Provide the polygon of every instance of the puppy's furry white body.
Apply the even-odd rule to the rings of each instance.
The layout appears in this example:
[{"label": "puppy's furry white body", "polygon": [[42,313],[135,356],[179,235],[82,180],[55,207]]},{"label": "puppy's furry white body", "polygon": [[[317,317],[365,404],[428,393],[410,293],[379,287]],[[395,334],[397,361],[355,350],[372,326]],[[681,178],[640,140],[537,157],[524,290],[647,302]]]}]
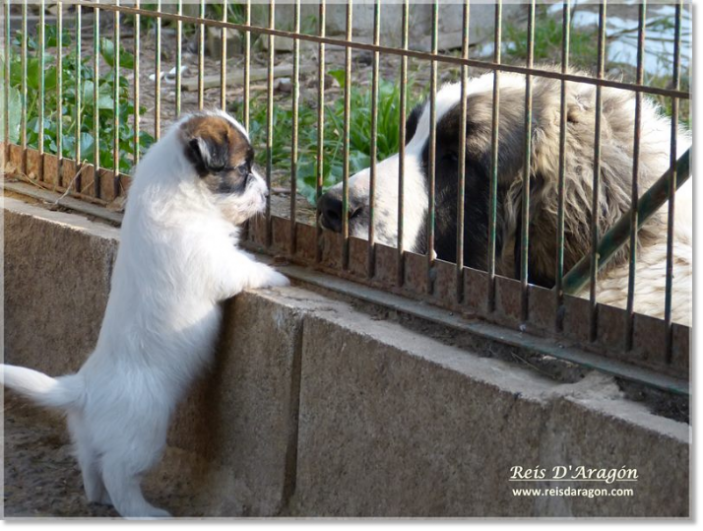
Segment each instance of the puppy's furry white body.
[{"label": "puppy's furry white body", "polygon": [[113,274],[110,296],[96,349],[77,373],[55,379],[32,370],[13,366],[4,366],[4,384],[29,396],[42,405],[66,409],[69,428],[81,468],[88,500],[113,504],[123,517],[165,517],[168,513],[152,506],[143,498],[139,484],[142,474],[158,462],[164,448],[170,416],[190,384],[211,358],[221,317],[220,302],[247,288],[288,284],[286,278],[267,266],[256,262],[237,248],[237,229],[222,211],[240,215],[243,219],[260,210],[267,190],[262,178],[255,174],[244,197],[216,199],[200,185],[189,160],[184,156],[177,123],[146,155],[137,170],[130,192],[121,232],[121,242]]}]

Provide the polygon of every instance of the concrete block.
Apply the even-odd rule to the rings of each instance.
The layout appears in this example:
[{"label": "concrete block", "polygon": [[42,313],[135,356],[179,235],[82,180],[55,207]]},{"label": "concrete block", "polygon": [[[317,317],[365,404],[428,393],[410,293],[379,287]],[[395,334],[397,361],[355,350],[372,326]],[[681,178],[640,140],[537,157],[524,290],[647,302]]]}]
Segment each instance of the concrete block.
[{"label": "concrete block", "polygon": [[37,368],[52,375],[57,375],[77,370],[93,349],[97,339],[109,292],[112,265],[116,256],[118,230],[76,215],[52,211],[10,198],[4,198],[4,265],[5,361]]},{"label": "concrete block", "polygon": [[532,499],[513,497],[507,480],[511,465],[538,462],[540,428],[547,420],[546,395],[556,384],[496,360],[481,358],[441,344],[389,322],[377,321],[359,313],[347,312],[342,314],[306,315],[304,330],[299,429],[298,466],[294,514],[313,516],[472,516],[531,515]]},{"label": "concrete block", "polygon": [[244,293],[226,305],[222,337],[214,365],[183,403],[173,423],[169,438],[170,445],[189,450],[229,470],[232,479],[239,487],[236,493],[231,491],[220,492],[219,496],[233,501],[222,506],[242,511],[234,514],[216,514],[222,516],[248,515],[257,516],[276,516],[283,509],[293,489],[297,442],[298,399],[300,376],[300,348],[303,330],[303,314],[311,308],[320,307],[317,300],[325,300],[304,290],[289,288],[285,290],[268,290]]},{"label": "concrete block", "polygon": [[563,399],[556,400],[542,439],[540,466],[565,466],[604,469],[633,469],[637,471],[637,482],[617,482],[610,484],[599,482],[553,482],[550,486],[559,487],[610,489],[632,489],[632,495],[569,496],[561,497],[535,497],[535,514],[554,516],[603,517],[686,517],[690,515],[689,468],[689,451],[690,427],[683,423],[652,415],[644,405],[624,399],[612,378],[595,373],[577,384],[565,386],[569,390]]}]

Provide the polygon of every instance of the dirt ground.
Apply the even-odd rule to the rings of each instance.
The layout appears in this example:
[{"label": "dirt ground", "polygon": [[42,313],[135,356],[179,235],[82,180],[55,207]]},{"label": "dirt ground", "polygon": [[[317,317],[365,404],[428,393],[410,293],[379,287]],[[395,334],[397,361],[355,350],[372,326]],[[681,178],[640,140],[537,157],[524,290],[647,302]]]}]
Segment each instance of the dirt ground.
[{"label": "dirt ground", "polygon": [[[86,502],[80,470],[73,456],[67,431],[60,415],[40,410],[6,393],[4,407],[4,518],[80,518],[84,517],[119,518],[119,514],[112,507]],[[181,450],[169,448],[159,466],[147,475],[143,483],[145,496],[154,505],[168,509],[175,517],[238,516],[246,513],[246,508],[236,505],[236,487],[232,488],[232,501],[226,504],[213,502],[217,496],[198,482],[197,478],[218,473],[208,469],[208,464]]]}]

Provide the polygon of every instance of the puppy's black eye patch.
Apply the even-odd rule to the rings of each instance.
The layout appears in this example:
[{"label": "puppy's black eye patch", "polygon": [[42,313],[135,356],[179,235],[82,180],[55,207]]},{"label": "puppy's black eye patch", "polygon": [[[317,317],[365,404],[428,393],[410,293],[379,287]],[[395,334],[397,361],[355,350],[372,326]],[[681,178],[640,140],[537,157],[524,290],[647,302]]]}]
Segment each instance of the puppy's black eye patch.
[{"label": "puppy's black eye patch", "polygon": [[191,139],[186,150],[186,156],[193,164],[196,170],[201,177],[205,177],[209,174],[216,174],[234,169],[228,164],[228,147],[220,142],[216,142],[210,139],[200,137]]}]

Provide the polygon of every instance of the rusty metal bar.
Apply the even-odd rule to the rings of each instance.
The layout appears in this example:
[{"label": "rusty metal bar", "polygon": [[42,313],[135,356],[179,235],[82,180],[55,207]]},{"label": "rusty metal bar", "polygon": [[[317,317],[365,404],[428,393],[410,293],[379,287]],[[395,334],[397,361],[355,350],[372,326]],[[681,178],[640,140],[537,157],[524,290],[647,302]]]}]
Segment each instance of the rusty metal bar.
[{"label": "rusty metal bar", "polygon": [[101,199],[101,179],[100,170],[100,141],[99,100],[100,59],[100,17],[101,9],[96,7],[94,11],[93,46],[93,134],[94,177],[93,182],[94,195],[97,199]]},{"label": "rusty metal bar", "polygon": [[[183,22],[179,19],[176,26],[176,74],[175,97],[175,106],[176,116],[179,117],[181,113],[182,103],[182,53],[183,30],[182,26]],[[178,15],[182,15],[183,11],[183,5],[182,0],[178,0],[177,7]]]},{"label": "rusty metal bar", "polygon": [[204,66],[205,44],[205,27],[204,23],[205,15],[205,0],[200,0],[200,4],[199,17],[200,23],[198,27],[198,109],[201,110],[204,108]]},{"label": "rusty metal bar", "polygon": [[[597,276],[599,269],[599,259],[596,251],[599,243],[600,193],[600,179],[602,116],[602,87],[597,85],[596,90],[595,121],[594,152],[593,184],[591,214],[591,236],[590,295],[589,299],[590,340],[595,341],[597,337]],[[599,7],[598,57],[597,77],[601,80],[604,76],[605,64],[606,29],[606,0]]]},{"label": "rusty metal bar", "polygon": [[[140,32],[140,16],[136,15],[134,23],[134,84],[133,88],[134,106],[134,122],[133,163],[135,168],[140,160],[140,49],[141,45]],[[135,0],[135,4],[138,8],[140,0]]]},{"label": "rusty metal bar", "polygon": [[[293,70],[292,119],[291,158],[291,186],[290,209],[290,243],[289,252],[294,255],[297,247],[296,234],[296,213],[298,156],[299,128],[298,120],[299,116],[300,74],[299,76],[300,50],[300,43],[297,39],[293,41]],[[301,7],[300,0],[296,0],[294,8],[294,23],[295,33],[300,33],[300,15]]]},{"label": "rusty metal bar", "polygon": [[[28,0],[24,0],[22,8],[22,31],[21,58],[22,79],[21,82],[21,99],[23,108],[27,109],[28,102],[27,97],[27,50],[28,46],[27,23],[27,18]],[[21,145],[25,150],[27,147],[27,118],[28,112],[23,112],[21,118],[20,131]],[[9,77],[6,86],[9,86]],[[78,11],[81,8],[77,6]],[[8,15],[7,20],[10,20]]]},{"label": "rusty metal bar", "polygon": [[[120,192],[119,178],[120,152],[120,137],[119,133],[120,123],[120,50],[121,46],[120,35],[120,11],[114,11],[114,73],[113,116],[113,137],[114,141],[113,148],[113,176],[114,194],[116,198]],[[119,0],[115,0],[117,5],[119,5]]]},{"label": "rusty metal bar", "polygon": [[[384,46],[376,46],[370,43],[354,42],[347,43],[345,40],[315,35],[303,34],[297,35],[290,31],[211,20],[207,20],[206,25],[213,27],[224,27],[266,35],[345,47],[384,54],[411,57],[417,59],[480,68],[486,70],[508,72],[526,75],[530,74],[545,78],[563,80],[591,85],[629,90],[646,94],[676,97],[683,99],[690,99],[690,93],[680,90],[664,89],[652,86],[644,86],[607,79],[599,79],[577,74],[567,74],[535,68],[531,69],[521,66],[463,58],[455,56],[408,50]],[[180,21],[196,24],[204,23],[199,18],[169,13],[154,13],[120,6],[119,10],[128,14],[140,13],[166,20]],[[90,7],[95,7],[95,1],[73,0],[77,4]],[[101,5],[101,9],[108,11],[116,10],[115,6],[106,5]]]},{"label": "rusty metal bar", "polygon": [[[488,272],[488,312],[495,312],[496,278],[497,210],[498,180],[499,176],[499,120],[500,98],[500,70],[494,70],[493,96],[492,131],[491,146],[491,165],[489,199],[488,244],[487,268]],[[501,64],[502,1],[498,0],[495,7],[494,56],[494,63]]]},{"label": "rusty metal bar", "polygon": [[[564,214],[565,210],[565,162],[567,127],[567,110],[566,103],[568,86],[566,80],[561,80],[560,107],[560,124],[558,190],[557,233],[556,278],[555,280],[556,310],[555,329],[562,332],[564,312],[562,311],[563,303],[564,248],[565,242]],[[570,0],[566,0],[563,4],[562,33],[562,51],[561,72],[565,74],[569,68],[569,55],[570,35],[571,13]]]},{"label": "rusty metal bar", "polygon": [[[45,26],[46,28],[45,13],[46,9],[44,0],[40,0],[40,8],[39,30],[38,28],[39,38],[39,54],[40,58],[39,79],[39,115],[38,148],[40,155],[44,155],[44,140],[45,136],[44,132],[45,118],[45,102],[46,98],[45,89],[45,71],[44,67],[45,61]],[[39,177],[43,181],[43,175]]]},{"label": "rusty metal bar", "polygon": [[57,158],[56,179],[55,186],[61,186],[61,178],[63,158],[63,56],[63,6],[61,0],[57,0],[57,41],[56,64],[56,96],[57,100],[56,119],[57,136],[56,134]]},{"label": "rusty metal bar", "polygon": [[[515,236],[521,239],[520,273],[521,293],[521,321],[527,321],[529,304],[528,295],[529,261],[530,195],[531,160],[532,138],[532,76],[528,73],[525,78],[525,108],[524,112],[525,120],[524,124],[525,136],[525,160],[523,172],[523,182],[521,216],[521,234]],[[527,45],[527,67],[532,69],[534,60],[535,20],[535,1],[531,0],[528,8]]]},{"label": "rusty metal bar", "polygon": [[[250,105],[249,101],[250,97],[250,73],[251,51],[251,32],[247,28],[244,32],[245,45],[244,48],[244,75],[243,79],[244,91],[244,102],[243,111],[244,117],[243,122],[246,130],[249,131],[250,123]],[[247,0],[246,5],[246,26],[249,27],[251,24],[251,0]]]},{"label": "rusty metal bar", "polygon": [[[220,77],[220,106],[223,111],[226,111],[226,88],[227,82],[226,78],[227,72],[227,28],[223,27],[221,30],[221,42]],[[227,22],[228,18],[228,7],[227,0],[223,0],[223,13],[222,18],[223,22]]]},{"label": "rusty metal bar", "polygon": [[[76,12],[76,44],[75,48],[76,60],[76,72],[75,99],[76,103],[75,108],[74,126],[75,142],[75,159],[77,175],[74,191],[82,189],[82,178],[79,172],[82,162],[81,144],[82,122],[82,115],[81,111],[82,103],[82,87],[81,83],[82,61],[82,55],[81,51],[82,41],[82,6],[75,6]],[[23,14],[26,15],[26,9]],[[26,143],[22,147],[26,147]]]},{"label": "rusty metal bar", "polygon": [[[435,213],[436,181],[436,103],[437,81],[437,62],[432,60],[430,71],[430,103],[429,112],[430,128],[428,162],[428,205],[427,228],[427,259],[428,263],[427,270],[427,281],[428,293],[432,294],[434,290],[434,277],[433,266],[435,258],[434,243],[436,218]],[[439,7],[438,1],[434,0],[432,4],[432,26],[431,47],[433,55],[438,55]]]},{"label": "rusty metal bar", "polygon": [[3,78],[4,84],[3,97],[4,101],[2,102],[4,114],[3,119],[3,140],[5,143],[0,161],[4,165],[5,161],[9,158],[10,134],[10,99],[11,57],[11,29],[10,6],[10,0],[6,0],[3,6],[4,24],[3,30],[4,36],[4,53]]},{"label": "rusty metal bar", "polygon": [[[667,224],[667,248],[666,271],[665,304],[665,320],[667,333],[666,338],[666,360],[670,365],[673,355],[673,337],[672,314],[673,301],[672,299],[674,272],[673,264],[674,260],[675,201],[676,197],[675,183],[677,179],[676,157],[678,148],[679,108],[679,101],[674,96],[671,103],[671,130],[670,153],[670,166],[673,176],[668,189],[669,204]],[[672,84],[677,91],[680,87],[681,75],[680,69],[681,57],[681,21],[683,5],[683,0],[678,0],[675,9],[675,25],[674,54]]]},{"label": "rusty metal bar", "polygon": [[[460,130],[458,152],[458,160],[459,166],[458,171],[459,177],[457,187],[457,232],[456,255],[456,299],[458,304],[463,301],[464,285],[464,242],[465,220],[466,168],[466,139],[467,117],[467,81],[468,73],[466,65],[461,65],[461,75]],[[463,21],[462,58],[469,59],[469,51],[470,5],[470,0],[466,0],[463,7]]]},{"label": "rusty metal bar", "polygon": [[[322,228],[319,222],[321,214],[319,203],[321,197],[323,193],[324,177],[324,146],[325,130],[324,125],[325,107],[325,44],[320,42],[318,50],[318,91],[317,96],[318,104],[317,127],[317,159],[316,182],[316,201],[315,199],[316,211],[315,223],[316,229],[316,244],[315,259],[316,263],[320,262],[322,258],[322,248],[321,244]],[[326,7],[325,0],[321,0],[319,7],[319,35],[324,38],[326,27]]]},{"label": "rusty metal bar", "polygon": [[[154,87],[155,95],[154,122],[154,137],[157,141],[160,139],[161,127],[161,47],[162,43],[161,22],[161,18],[157,17],[156,21],[155,34],[155,83]],[[161,0],[157,0],[156,11],[158,14],[161,10]]]},{"label": "rusty metal bar", "polygon": [[[349,186],[348,188],[349,174],[350,142],[351,94],[351,73],[352,67],[351,56],[352,48],[346,45],[345,50],[345,68],[343,134],[343,188],[342,211],[342,236],[343,240],[342,259],[342,267],[344,270],[348,269],[349,263]],[[347,43],[352,42],[352,24],[353,0],[348,0],[346,12],[346,39]]]},{"label": "rusty metal bar", "polygon": [[[407,99],[408,71],[408,59],[407,55],[401,55],[400,79],[399,124],[399,144],[398,207],[397,248],[398,252],[397,259],[397,285],[402,286],[404,282],[404,246],[403,242],[404,234],[404,193],[406,129]],[[409,44],[409,0],[405,0],[403,4],[402,17],[402,49],[407,52]]]},{"label": "rusty metal bar", "polygon": [[[638,226],[638,211],[635,207],[639,198],[639,173],[640,151],[642,94],[638,92],[635,96],[635,117],[631,193],[630,248],[627,305],[626,311],[628,315],[626,331],[626,350],[632,350],[634,337],[634,308],[636,281]],[[644,56],[646,9],[646,0],[641,0],[639,8],[638,42],[637,53],[637,67],[636,82],[641,85],[644,81]]]},{"label": "rusty metal bar", "polygon": [[[275,43],[273,34],[269,34],[268,47],[268,72],[267,105],[266,144],[266,176],[267,190],[271,189],[273,165],[273,123],[274,101],[274,79]],[[266,246],[270,248],[272,241],[271,202],[271,197],[269,193],[266,202]],[[275,0],[271,0],[269,7],[269,28],[275,28]]]},{"label": "rusty metal bar", "polygon": [[[372,278],[375,273],[375,196],[376,186],[377,154],[378,123],[379,73],[379,53],[374,51],[372,66],[372,91],[371,114],[370,179],[368,247],[367,256],[367,277]],[[374,5],[373,40],[375,45],[380,45],[380,23],[381,5],[380,0],[375,0]]]}]

